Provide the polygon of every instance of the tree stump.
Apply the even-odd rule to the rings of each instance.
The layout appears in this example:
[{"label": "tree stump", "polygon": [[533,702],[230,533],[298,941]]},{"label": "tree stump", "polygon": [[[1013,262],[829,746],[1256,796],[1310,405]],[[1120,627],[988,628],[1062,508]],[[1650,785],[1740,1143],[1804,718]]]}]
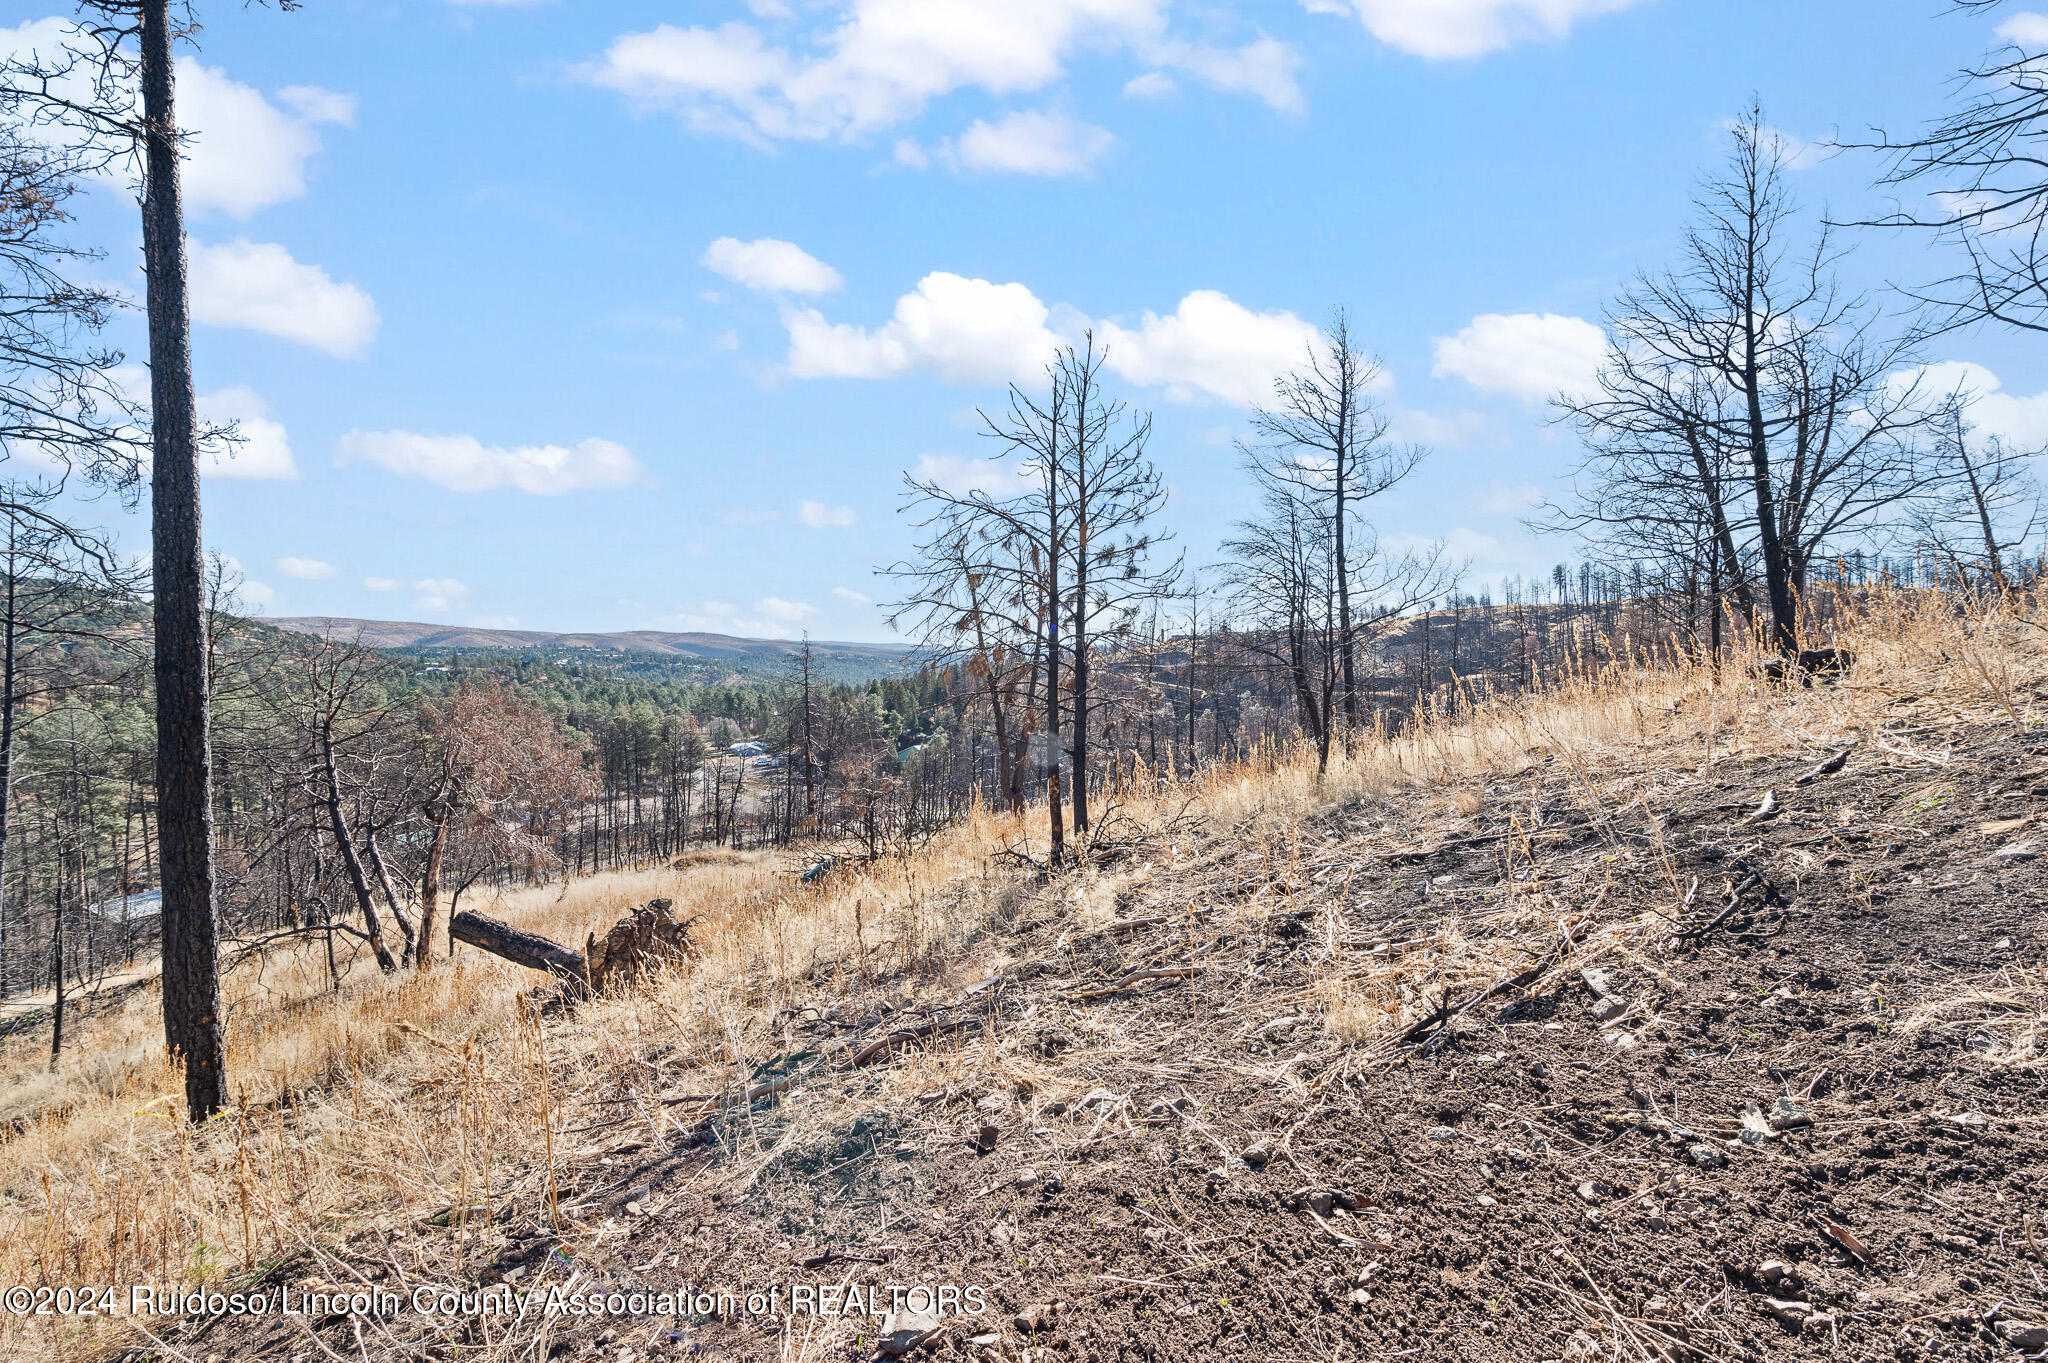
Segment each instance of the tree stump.
[{"label": "tree stump", "polygon": [[656,899],[619,920],[601,940],[594,932],[588,937],[584,952],[587,982],[594,991],[601,992],[613,985],[629,985],[638,980],[645,965],[685,958],[696,954],[687,932],[696,919],[678,920],[672,915],[672,900]]}]

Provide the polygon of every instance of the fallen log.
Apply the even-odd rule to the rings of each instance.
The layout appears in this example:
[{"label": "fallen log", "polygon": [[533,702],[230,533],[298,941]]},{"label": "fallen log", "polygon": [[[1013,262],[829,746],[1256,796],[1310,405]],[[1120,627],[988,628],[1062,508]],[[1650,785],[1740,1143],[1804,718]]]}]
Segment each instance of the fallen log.
[{"label": "fallen log", "polygon": [[451,935],[456,939],[562,981],[573,997],[584,998],[615,984],[629,984],[638,979],[644,966],[695,954],[687,929],[697,920],[675,920],[668,899],[656,899],[628,913],[601,936],[589,934],[582,952],[540,935],[519,930],[492,918],[469,911],[456,914],[450,924]]},{"label": "fallen log", "polygon": [[546,937],[516,929],[499,921],[471,911],[462,911],[450,920],[450,931],[453,938],[526,967],[561,979],[574,997],[586,997],[590,991],[588,968],[585,956]]}]

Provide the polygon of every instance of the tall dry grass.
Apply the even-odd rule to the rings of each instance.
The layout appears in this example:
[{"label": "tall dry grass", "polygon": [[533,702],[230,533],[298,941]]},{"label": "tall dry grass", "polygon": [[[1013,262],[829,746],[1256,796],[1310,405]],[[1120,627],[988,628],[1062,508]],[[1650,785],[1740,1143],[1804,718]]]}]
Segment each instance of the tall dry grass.
[{"label": "tall dry grass", "polygon": [[[326,1252],[365,1231],[394,1232],[438,1215],[453,1232],[410,1250],[412,1271],[452,1273],[509,1232],[505,1209],[576,1225],[576,1208],[562,1206],[563,1170],[608,1158],[620,1140],[660,1141],[677,1119],[661,1094],[728,1092],[783,1049],[778,1012],[801,1005],[852,1010],[954,992],[1002,952],[1002,929],[1035,893],[1079,917],[1112,913],[1114,896],[1089,872],[1034,891],[998,853],[1027,843],[1043,811],[1026,822],[981,810],[913,856],[802,886],[776,858],[758,853],[538,887],[475,906],[523,927],[572,942],[653,896],[697,917],[702,957],[633,991],[568,1013],[536,1010],[533,974],[469,949],[427,970],[384,979],[367,960],[352,963],[336,991],[319,947],[282,951],[238,968],[225,983],[233,1111],[196,1132],[176,1118],[180,1081],[162,1055],[158,997],[147,987],[86,1027],[55,1073],[44,1073],[38,1037],[0,1050],[0,1129],[17,1132],[0,1145],[0,1284],[222,1284],[309,1250],[340,1275],[349,1260]],[[1399,733],[1360,744],[1319,775],[1310,754],[1285,749],[1181,783],[1124,791],[1123,811],[1142,825],[1185,812],[1179,837],[1244,839],[1277,867],[1301,855],[1303,821],[1334,805],[1369,799],[1390,840],[1516,798],[1514,780],[1540,765],[1617,818],[1682,774],[1784,752],[1826,753],[1850,738],[1938,773],[1945,730],[1964,723],[2039,727],[2048,678],[2048,641],[2038,601],[1974,612],[1926,595],[1878,593],[1857,606],[1836,631],[1860,661],[1843,683],[1807,689],[1758,683],[1743,659],[1714,668],[1667,656],[1572,673],[1530,694],[1419,714]],[[1417,985],[1348,966],[1334,938],[1323,1006],[1333,1035],[1368,1041],[1415,1012]],[[51,1326],[0,1315],[0,1357],[70,1353],[108,1323]],[[903,1083],[924,1082],[950,1062],[938,1055],[906,1066]],[[1474,953],[1474,973],[1497,967]]]}]

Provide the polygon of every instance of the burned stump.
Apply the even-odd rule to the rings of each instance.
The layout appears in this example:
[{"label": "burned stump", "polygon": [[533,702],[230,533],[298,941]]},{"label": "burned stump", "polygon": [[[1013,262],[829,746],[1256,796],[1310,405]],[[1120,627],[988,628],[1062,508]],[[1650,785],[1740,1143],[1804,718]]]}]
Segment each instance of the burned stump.
[{"label": "burned stump", "polygon": [[654,899],[617,922],[601,940],[594,932],[588,938],[584,950],[588,986],[599,992],[614,984],[626,985],[637,981],[645,965],[679,959],[696,954],[687,932],[696,919],[678,920],[672,914],[672,900]]},{"label": "burned stump", "polygon": [[1802,686],[1811,686],[1814,676],[1841,677],[1853,667],[1855,660],[1854,652],[1845,648],[1830,647],[1800,650],[1795,657],[1774,657],[1760,660],[1751,667],[1754,674],[1767,680],[1783,682],[1795,676]]}]

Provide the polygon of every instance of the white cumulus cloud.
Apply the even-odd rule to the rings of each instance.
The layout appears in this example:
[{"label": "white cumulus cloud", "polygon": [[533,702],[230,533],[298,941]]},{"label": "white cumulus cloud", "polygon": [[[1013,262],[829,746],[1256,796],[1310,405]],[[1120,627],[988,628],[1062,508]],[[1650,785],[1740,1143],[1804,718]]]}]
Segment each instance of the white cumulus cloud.
[{"label": "white cumulus cloud", "polygon": [[1891,381],[1896,388],[1914,387],[1920,400],[1929,405],[1958,394],[1969,401],[1967,419],[1981,436],[1998,438],[2021,450],[2048,448],[2048,392],[2025,396],[2004,391],[2002,380],[1987,367],[1970,362],[1948,361],[1924,366],[1899,374]]},{"label": "white cumulus cloud", "polygon": [[[304,196],[309,162],[321,150],[320,126],[353,124],[356,106],[354,96],[303,85],[278,89],[275,102],[256,89],[188,56],[177,61],[177,102],[180,127],[188,136],[181,188],[186,211],[196,216],[219,214],[243,220],[264,208]],[[86,50],[71,19],[47,18],[0,29],[0,58],[36,59],[48,66],[71,68],[55,84],[54,93],[85,103],[93,93],[84,69],[65,55],[66,44]],[[103,179],[125,185],[132,176],[127,165],[108,166]],[[49,128],[40,133],[54,141],[66,140],[69,134]]]},{"label": "white cumulus cloud", "polygon": [[[236,441],[210,441],[201,458],[202,477],[250,480],[290,480],[299,476],[285,426],[270,417],[268,403],[247,386],[235,386],[197,397],[196,404],[202,422],[212,425],[235,425]],[[146,377],[141,391],[147,395]]]},{"label": "white cumulus cloud", "polygon": [[307,163],[320,149],[319,125],[351,125],[355,116],[355,97],[308,86],[293,86],[277,92],[289,111],[269,102],[257,89],[229,78],[223,71],[188,59],[179,62],[177,100],[180,123],[194,133],[182,186],[189,208],[198,213],[217,212],[243,220],[261,209],[305,195]]},{"label": "white cumulus cloud", "polygon": [[505,487],[536,495],[625,488],[641,481],[645,471],[631,451],[612,441],[590,438],[571,446],[491,446],[467,435],[436,436],[403,431],[366,432],[350,431],[338,440],[336,460],[338,467],[365,461],[400,476],[419,478],[456,492],[480,492]]},{"label": "white cumulus cloud", "polygon": [[280,245],[239,240],[215,247],[194,241],[188,247],[192,316],[201,323],[252,330],[324,351],[339,358],[360,358],[367,353],[379,326],[379,316],[371,296],[353,284],[336,282],[317,266],[300,264]]},{"label": "white cumulus cloud", "polygon": [[287,577],[303,580],[325,580],[334,578],[338,571],[333,564],[318,559],[295,556],[283,556],[276,560],[276,568]]},{"label": "white cumulus cloud", "polygon": [[744,241],[728,236],[713,241],[699,260],[704,267],[750,289],[767,292],[819,294],[837,291],[844,284],[840,273],[791,242],[768,238]]},{"label": "white cumulus cloud", "polygon": [[364,578],[362,585],[366,590],[379,593],[394,591],[401,587],[402,583],[398,580],[386,577],[373,577]]},{"label": "white cumulus cloud", "polygon": [[783,317],[791,342],[786,367],[796,377],[885,378],[921,371],[957,383],[1037,382],[1058,350],[1093,325],[1111,371],[1138,385],[1163,388],[1174,401],[1216,400],[1245,406],[1270,399],[1274,379],[1303,361],[1317,328],[1287,310],[1254,312],[1219,292],[1199,289],[1184,296],[1172,314],[1145,313],[1132,323],[1113,318],[1092,322],[1071,308],[1056,313],[1021,282],[1002,284],[935,271],[897,301],[891,321],[872,328],[828,321],[816,309],[790,310]]},{"label": "white cumulus cloud", "polygon": [[856,606],[866,607],[872,605],[871,599],[864,594],[843,586],[834,586],[831,590],[831,594],[836,598]]},{"label": "white cumulus cloud", "polygon": [[960,135],[954,150],[960,165],[967,170],[1055,177],[1089,174],[1114,145],[1115,138],[1106,130],[1061,112],[1017,111],[991,123],[977,119]]},{"label": "white cumulus cloud", "polygon": [[[773,41],[759,26],[737,21],[714,27],[664,25],[619,36],[599,59],[580,68],[582,78],[620,93],[636,107],[675,110],[697,129],[755,140],[854,138],[913,119],[938,97],[971,88],[999,98],[1045,90],[1063,78],[1069,58],[1081,50],[1124,52],[1153,67],[1172,67],[1220,90],[1249,93],[1279,108],[1299,108],[1292,51],[1266,38],[1235,48],[1193,44],[1169,33],[1169,0],[1036,0],[1029,4],[963,0],[842,0],[805,9],[817,17],[815,25],[789,42]],[[786,22],[796,13],[780,5],[764,17]]]},{"label": "white cumulus cloud", "polygon": [[793,310],[783,318],[791,339],[787,368],[798,377],[882,378],[925,369],[950,381],[970,383],[1007,382],[1042,373],[1060,340],[1048,325],[1050,311],[1024,284],[998,284],[945,272],[928,274],[913,293],[899,297],[891,321],[875,329],[829,323],[815,309]]},{"label": "white cumulus cloud", "polygon": [[835,507],[816,500],[804,500],[799,507],[799,521],[809,528],[845,528],[857,524],[858,516],[853,507]]},{"label": "white cumulus cloud", "polygon": [[1288,311],[1253,312],[1218,291],[1197,290],[1185,295],[1174,312],[1163,316],[1147,312],[1133,327],[1105,321],[1098,330],[1107,351],[1107,367],[1135,384],[1164,387],[1169,397],[1182,402],[1206,397],[1245,407],[1271,400],[1275,378],[1304,363],[1318,328]]},{"label": "white cumulus cloud", "polygon": [[1583,396],[1594,391],[1607,346],[1603,329],[1581,318],[1552,314],[1479,315],[1456,335],[1435,340],[1435,376],[1456,376],[1482,391],[1508,395],[1535,405],[1559,394]]},{"label": "white cumulus cloud", "polygon": [[1473,58],[1526,41],[1563,39],[1577,22],[1630,8],[1639,0],[1305,0],[1305,7],[1315,13],[1355,15],[1377,39],[1407,54],[1432,59]]},{"label": "white cumulus cloud", "polygon": [[2022,11],[2011,15],[1998,25],[1995,33],[2001,40],[2030,50],[2048,47],[2048,15],[2030,11]]},{"label": "white cumulus cloud", "polygon": [[[1307,107],[1296,79],[1301,57],[1291,45],[1267,37],[1236,48],[1216,47],[1170,40],[1149,46],[1145,54],[1154,64],[1174,67],[1203,84],[1223,92],[1252,95],[1278,111],[1300,114]],[[1171,89],[1131,88],[1149,76],[1142,76],[1125,85],[1125,93],[1142,95],[1171,93]],[[1164,77],[1160,71],[1148,75]]]}]

